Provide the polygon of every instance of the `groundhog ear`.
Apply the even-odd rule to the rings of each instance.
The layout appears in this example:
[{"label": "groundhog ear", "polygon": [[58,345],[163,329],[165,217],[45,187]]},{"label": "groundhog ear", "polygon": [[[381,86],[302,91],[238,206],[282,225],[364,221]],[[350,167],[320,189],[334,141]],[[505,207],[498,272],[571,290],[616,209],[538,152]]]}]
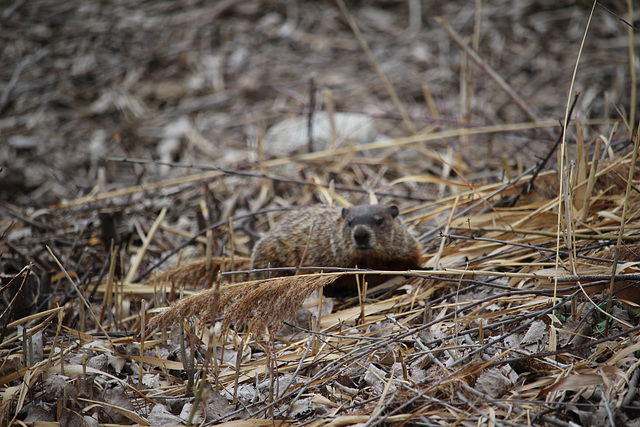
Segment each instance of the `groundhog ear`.
[{"label": "groundhog ear", "polygon": [[349,214],[349,208],[344,207],[342,208],[342,212],[341,214],[343,219],[347,217],[346,216]]},{"label": "groundhog ear", "polygon": [[398,216],[399,212],[398,206],[392,205],[390,207],[389,205],[390,212],[392,217],[394,218]]}]

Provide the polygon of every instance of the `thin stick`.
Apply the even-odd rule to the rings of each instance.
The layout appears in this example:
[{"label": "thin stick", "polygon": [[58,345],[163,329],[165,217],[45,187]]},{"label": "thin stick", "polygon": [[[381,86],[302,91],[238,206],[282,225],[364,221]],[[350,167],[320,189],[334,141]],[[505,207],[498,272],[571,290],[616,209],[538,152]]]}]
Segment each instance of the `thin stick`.
[{"label": "thin stick", "polygon": [[527,116],[533,122],[540,122],[541,120],[533,110],[528,105],[503,78],[480,57],[463,39],[442,17],[436,17],[436,21],[444,28],[456,44],[462,48],[473,61],[503,89]]},{"label": "thin stick", "polygon": [[396,107],[400,113],[406,126],[412,134],[416,134],[416,129],[411,119],[395,91],[392,85],[380,67],[368,44],[362,34],[357,24],[348,10],[343,0],[337,0],[338,5],[343,13],[362,48],[370,61],[388,93]]},{"label": "thin stick", "polygon": [[316,77],[315,73],[312,73],[309,79],[309,103],[307,113],[307,138],[308,152],[314,152],[313,127],[313,119],[315,110],[316,98]]},{"label": "thin stick", "polygon": [[[571,107],[571,96],[575,82],[578,66],[579,65],[586,38],[597,0],[594,0],[583,36],[574,68],[568,95],[561,141],[562,141],[559,163],[559,169],[558,173],[559,179],[559,194],[563,194],[564,190],[563,186],[565,181],[562,178],[567,165],[566,150],[566,135]],[[562,226],[562,197],[558,197],[557,204],[557,225],[556,248],[555,267],[554,298],[557,296],[557,279],[559,270],[560,256],[559,257]],[[571,206],[565,206],[565,214],[568,223],[571,213]],[[551,317],[555,319],[555,309]],[[550,348],[550,350],[555,350],[555,348]]]},{"label": "thin stick", "polygon": [[[553,154],[557,149],[559,145],[563,140],[564,136],[564,132],[561,132],[557,139],[555,144],[547,154],[545,158],[538,164],[533,175],[527,184],[524,190],[524,193],[527,194],[531,191],[534,182],[538,175],[544,168],[550,159]],[[570,119],[573,113],[575,106],[580,95],[580,93],[576,93],[572,104],[569,110],[569,114],[567,115],[567,119]],[[565,122],[565,128],[567,125],[566,120]]]},{"label": "thin stick", "polygon": [[96,325],[103,333],[113,348],[115,348],[115,346],[109,335],[101,323],[98,319],[76,284],[71,278],[58,259],[47,244],[46,248],[62,272],[67,279],[68,280],[83,303],[88,310]]},{"label": "thin stick", "polygon": [[6,85],[0,96],[0,115],[2,115],[10,102],[13,91],[18,84],[21,72],[50,53],[50,49],[46,48],[42,48],[35,53],[22,59],[14,69],[11,77],[9,81]]},{"label": "thin stick", "polygon": [[145,347],[146,325],[146,302],[144,299],[141,301],[140,316],[141,316],[140,321],[140,334],[141,338],[140,343],[140,354],[139,371],[138,388],[142,389],[143,384],[144,370],[144,353]]},{"label": "thin stick", "polygon": [[132,278],[134,277],[140,265],[148,247],[160,225],[163,221],[167,212],[167,208],[163,207],[161,211],[147,234],[142,246],[136,255],[135,260],[133,264],[130,268],[126,277],[123,283],[131,283]]},{"label": "thin stick", "polygon": [[591,163],[590,168],[587,186],[585,193],[584,203],[582,208],[581,221],[584,222],[586,221],[589,211],[589,207],[592,194],[596,181],[597,168],[600,158],[600,154],[602,142],[602,138],[598,137],[596,141],[593,158]]},{"label": "thin stick", "polygon": [[2,319],[6,313],[7,317],[4,320],[2,330],[0,333],[0,343],[2,343],[4,339],[8,326],[12,318],[14,313],[17,306],[17,302],[20,298],[24,287],[31,273],[33,268],[33,264],[31,263],[26,266],[7,283],[7,285],[0,290],[4,291],[9,288],[10,285],[19,277],[24,273],[25,275],[19,288],[16,292],[6,309],[0,315],[0,319]]},{"label": "thin stick", "polygon": [[[635,118],[637,91],[637,79],[635,67],[634,28],[630,26],[628,28],[628,41],[629,61],[631,85],[630,103],[629,120],[629,126],[633,126]],[[631,21],[633,19],[633,4],[632,0],[627,0],[628,15]],[[635,129],[637,130],[637,125]]]},{"label": "thin stick", "polygon": [[[621,243],[624,233],[632,182],[634,175],[637,156],[640,143],[640,131],[639,133],[637,125],[634,140],[634,144],[631,163],[630,166],[625,193],[623,208],[617,242],[616,243],[612,268],[612,272],[606,311],[607,313],[611,313],[614,285],[614,277],[617,271]],[[607,317],[605,333],[608,333],[610,324],[610,318]]]},{"label": "thin stick", "polygon": [[438,251],[434,260],[433,264],[433,268],[438,269],[439,267],[441,257],[444,250],[445,245],[447,238],[445,235],[449,234],[450,230],[451,222],[453,219],[454,214],[457,208],[460,199],[458,195],[454,201],[454,203],[451,209],[450,214],[445,226],[444,234],[441,235],[441,239]]},{"label": "thin stick", "polygon": [[323,98],[324,107],[326,111],[330,126],[331,137],[327,146],[328,149],[333,148],[335,143],[337,139],[337,133],[335,119],[335,104],[333,98],[332,93],[330,89],[325,88],[322,92]]}]

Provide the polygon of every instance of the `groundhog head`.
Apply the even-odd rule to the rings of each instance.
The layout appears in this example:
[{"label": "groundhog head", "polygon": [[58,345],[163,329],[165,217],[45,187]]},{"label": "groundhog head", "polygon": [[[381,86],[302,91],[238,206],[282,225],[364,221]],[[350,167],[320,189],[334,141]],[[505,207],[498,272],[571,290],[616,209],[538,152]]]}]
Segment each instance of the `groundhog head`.
[{"label": "groundhog head", "polygon": [[352,241],[357,250],[366,252],[378,250],[383,246],[385,241],[392,238],[390,234],[399,211],[397,207],[393,205],[389,206],[381,205],[362,205],[349,208],[343,208],[342,213],[344,238]]}]

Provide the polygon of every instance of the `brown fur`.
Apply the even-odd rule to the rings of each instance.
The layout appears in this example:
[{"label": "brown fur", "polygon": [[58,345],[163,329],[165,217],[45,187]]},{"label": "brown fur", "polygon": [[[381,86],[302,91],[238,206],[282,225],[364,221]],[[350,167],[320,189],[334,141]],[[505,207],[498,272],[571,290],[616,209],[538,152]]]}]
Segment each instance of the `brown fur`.
[{"label": "brown fur", "polygon": [[[420,257],[421,245],[407,230],[398,215],[398,207],[381,205],[363,205],[350,208],[315,206],[288,215],[259,241],[254,248],[252,256],[252,268],[285,267],[305,266],[310,267],[354,267],[384,270],[405,270],[420,265]],[[255,272],[252,278],[259,279],[287,275],[281,272]]]}]

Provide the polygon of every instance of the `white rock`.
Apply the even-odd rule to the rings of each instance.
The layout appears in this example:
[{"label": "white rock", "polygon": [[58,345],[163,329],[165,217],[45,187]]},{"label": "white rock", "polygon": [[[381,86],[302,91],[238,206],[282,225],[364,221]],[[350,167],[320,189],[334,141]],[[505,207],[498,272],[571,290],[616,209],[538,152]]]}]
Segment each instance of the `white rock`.
[{"label": "white rock", "polygon": [[[308,136],[307,117],[301,116],[284,120],[270,127],[263,138],[265,152],[276,155],[285,155],[302,147],[306,147],[308,143]],[[357,144],[365,144],[376,140],[378,133],[371,117],[362,114],[350,113],[335,113],[333,117],[337,139],[335,145],[343,144],[347,141],[352,141]],[[331,127],[329,116],[326,112],[317,112],[313,114],[312,134],[315,151],[325,150],[331,139]]]}]

